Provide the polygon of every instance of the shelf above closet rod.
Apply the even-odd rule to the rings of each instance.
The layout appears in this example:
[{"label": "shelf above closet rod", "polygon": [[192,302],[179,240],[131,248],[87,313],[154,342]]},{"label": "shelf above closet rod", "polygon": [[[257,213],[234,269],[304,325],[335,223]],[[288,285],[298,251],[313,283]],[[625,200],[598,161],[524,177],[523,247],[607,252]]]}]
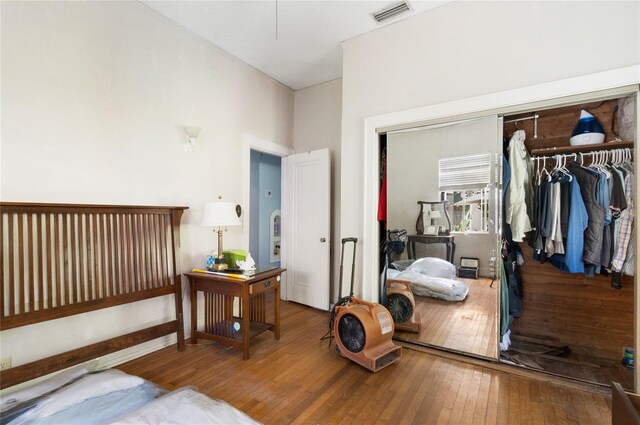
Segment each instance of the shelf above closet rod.
[{"label": "shelf above closet rod", "polygon": [[627,148],[634,149],[634,142],[626,142],[612,142],[594,145],[578,146],[566,146],[546,148],[531,149],[530,154],[535,155],[564,154],[567,153],[584,153],[594,151]]}]

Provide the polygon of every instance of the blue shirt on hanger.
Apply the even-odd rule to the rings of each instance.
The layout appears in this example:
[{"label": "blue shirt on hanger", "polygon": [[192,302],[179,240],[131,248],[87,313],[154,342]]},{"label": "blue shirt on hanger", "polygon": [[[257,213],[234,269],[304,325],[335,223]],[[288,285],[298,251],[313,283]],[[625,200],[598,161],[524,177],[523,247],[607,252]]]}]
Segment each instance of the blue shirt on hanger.
[{"label": "blue shirt on hanger", "polygon": [[550,257],[549,261],[554,265],[560,269],[572,273],[585,273],[585,268],[582,260],[584,248],[584,232],[587,227],[588,221],[588,214],[581,193],[579,183],[575,177],[571,180],[570,187],[570,210],[568,226],[568,232],[565,247],[565,254],[556,254]]}]

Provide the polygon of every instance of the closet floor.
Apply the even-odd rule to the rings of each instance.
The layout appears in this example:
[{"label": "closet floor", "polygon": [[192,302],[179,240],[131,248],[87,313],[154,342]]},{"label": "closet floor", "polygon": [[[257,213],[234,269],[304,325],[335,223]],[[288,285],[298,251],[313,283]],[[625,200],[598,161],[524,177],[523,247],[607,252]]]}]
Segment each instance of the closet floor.
[{"label": "closet floor", "polygon": [[403,341],[442,347],[453,350],[496,359],[497,353],[497,315],[498,309],[497,288],[500,283],[497,279],[491,287],[491,279],[481,278],[477,279],[462,279],[469,287],[469,293],[463,302],[450,302],[427,297],[415,296],[416,306],[416,311],[420,313],[422,318],[422,333],[415,333],[396,330],[394,337]]},{"label": "closet floor", "polygon": [[511,335],[512,344],[509,350],[501,353],[501,362],[521,366],[529,369],[542,371],[595,383],[609,385],[614,381],[619,383],[626,389],[632,390],[634,377],[633,369],[624,366],[621,361],[572,352],[569,346],[560,345],[556,342],[551,344],[547,341],[516,335]]}]

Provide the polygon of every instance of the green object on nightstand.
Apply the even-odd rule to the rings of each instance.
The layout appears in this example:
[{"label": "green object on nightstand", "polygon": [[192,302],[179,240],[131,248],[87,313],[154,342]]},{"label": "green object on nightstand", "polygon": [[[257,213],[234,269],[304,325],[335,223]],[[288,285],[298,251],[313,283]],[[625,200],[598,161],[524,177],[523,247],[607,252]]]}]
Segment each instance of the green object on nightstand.
[{"label": "green object on nightstand", "polygon": [[234,249],[236,250],[223,250],[223,254],[225,261],[229,267],[234,269],[238,268],[236,261],[240,260],[243,261],[246,259],[246,250]]}]

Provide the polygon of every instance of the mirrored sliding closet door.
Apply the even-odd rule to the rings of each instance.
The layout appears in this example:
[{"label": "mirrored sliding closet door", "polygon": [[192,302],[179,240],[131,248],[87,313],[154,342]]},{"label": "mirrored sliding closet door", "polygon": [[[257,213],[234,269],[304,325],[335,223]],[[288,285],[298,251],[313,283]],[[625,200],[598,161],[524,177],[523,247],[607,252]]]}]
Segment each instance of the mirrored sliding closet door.
[{"label": "mirrored sliding closet door", "polygon": [[388,265],[386,286],[387,304],[396,320],[395,339],[493,359],[498,357],[500,276],[499,265],[496,259],[499,243],[500,177],[501,165],[497,160],[501,151],[501,121],[495,116],[485,118],[392,132],[388,133],[381,152],[381,162],[386,169],[386,228],[381,236],[387,243],[380,262]]}]

